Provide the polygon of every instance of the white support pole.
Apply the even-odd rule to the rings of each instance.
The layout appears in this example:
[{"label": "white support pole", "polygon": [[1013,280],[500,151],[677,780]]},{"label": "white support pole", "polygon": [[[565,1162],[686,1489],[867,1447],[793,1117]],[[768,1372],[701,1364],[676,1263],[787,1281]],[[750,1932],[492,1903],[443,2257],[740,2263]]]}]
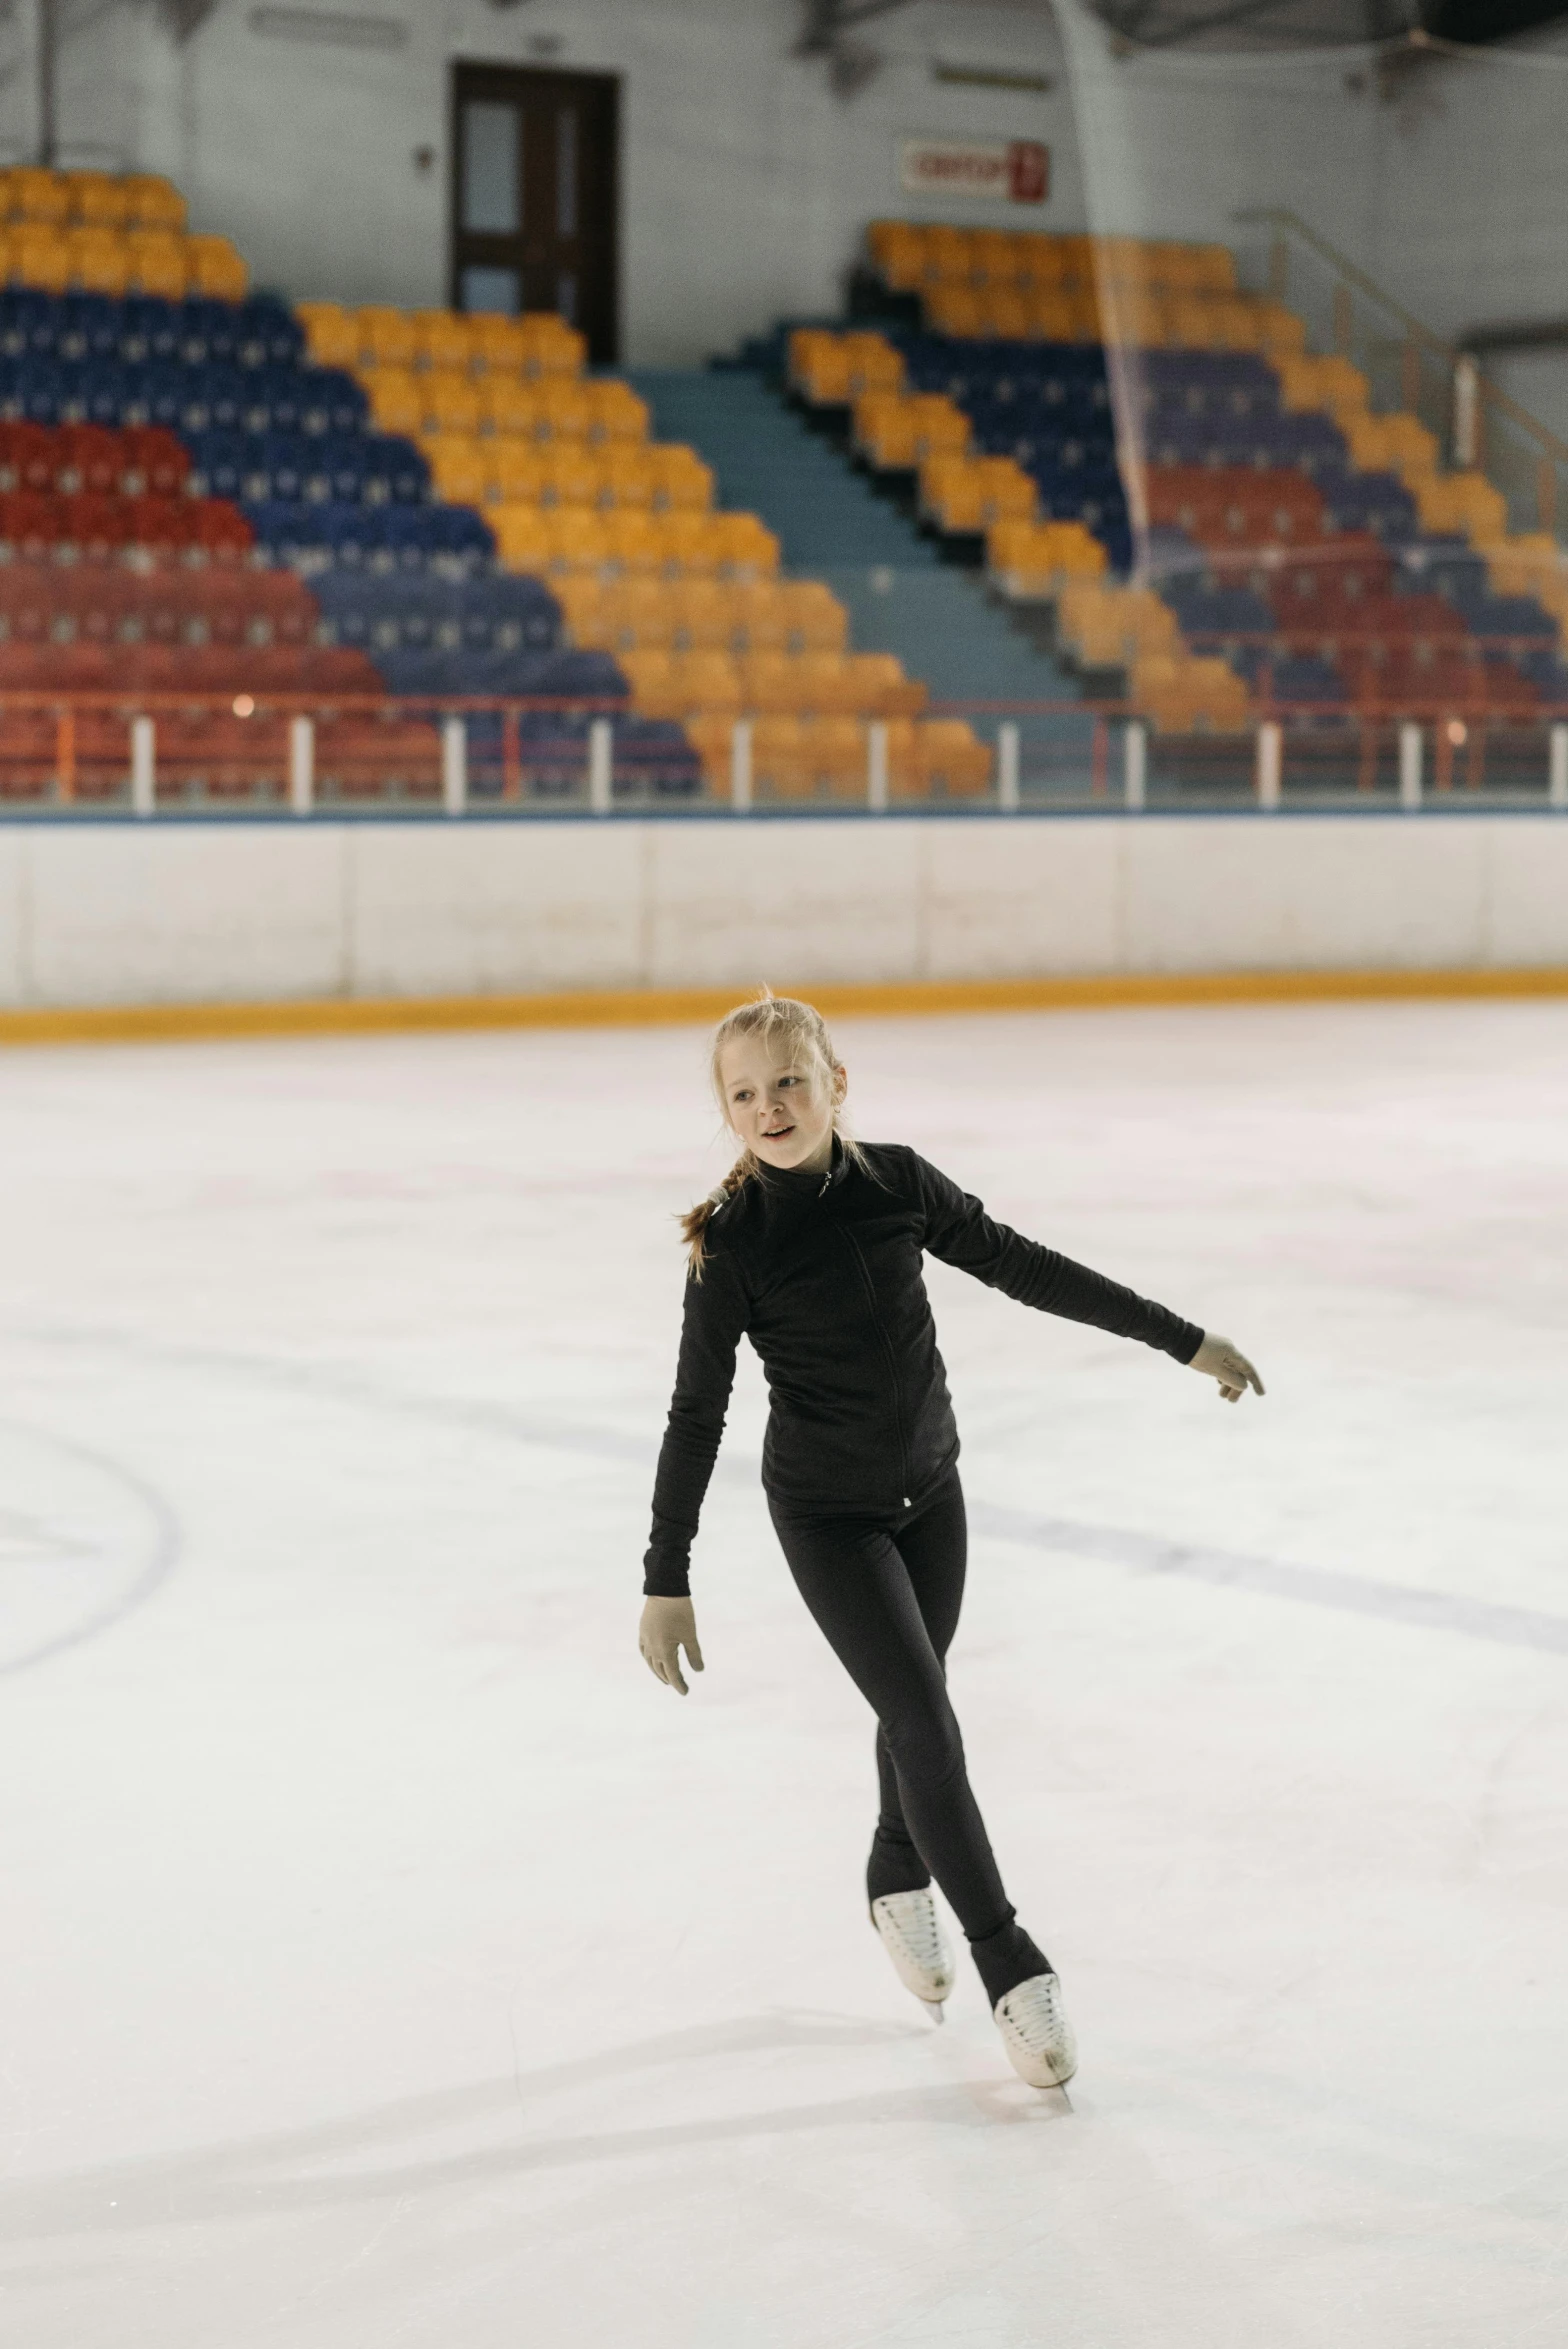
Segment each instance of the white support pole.
[{"label": "white support pole", "polygon": [[1277,721],[1265,720],[1258,727],[1256,749],[1256,794],[1260,809],[1277,811],[1281,802],[1282,761],[1282,728]]},{"label": "white support pole", "polygon": [[1125,807],[1131,811],[1142,811],[1146,804],[1147,776],[1147,728],[1141,720],[1133,720],[1126,725],[1123,740],[1123,778]]},{"label": "white support pole", "polygon": [[131,804],[133,814],[140,818],[151,818],[156,812],[156,762],[154,721],[147,716],[133,718],[131,729]]},{"label": "white support pole", "polygon": [[311,716],[301,714],[291,718],[289,730],[288,800],[291,811],[298,816],[308,816],[313,810],[315,785],[314,770],[315,726]]},{"label": "white support pole", "polygon": [[467,722],[461,715],[449,714],[442,721],[442,755],[441,764],[443,809],[447,817],[460,817],[466,813],[468,794]]},{"label": "white support pole", "polygon": [[600,716],[591,722],[589,733],[588,778],[589,807],[596,816],[607,816],[611,811],[613,800],[613,745],[611,720]]},{"label": "white support pole", "polygon": [[872,812],[885,812],[889,802],[888,729],[885,721],[873,720],[868,727],[867,746],[867,807]]},{"label": "white support pole", "polygon": [[1423,747],[1421,726],[1406,720],[1399,726],[1399,798],[1401,806],[1409,810],[1419,809],[1422,803],[1422,777]]},{"label": "white support pole", "polygon": [[1020,730],[1016,721],[1006,720],[999,725],[997,737],[997,792],[999,809],[1005,812],[1017,812],[1020,805]]},{"label": "white support pole", "polygon": [[1549,729],[1549,771],[1548,794],[1549,804],[1555,808],[1568,808],[1568,724],[1556,723]]},{"label": "white support pole", "polygon": [[749,814],[753,805],[753,744],[752,725],[750,719],[738,718],[733,723],[731,739],[730,790],[732,811],[737,814]]}]

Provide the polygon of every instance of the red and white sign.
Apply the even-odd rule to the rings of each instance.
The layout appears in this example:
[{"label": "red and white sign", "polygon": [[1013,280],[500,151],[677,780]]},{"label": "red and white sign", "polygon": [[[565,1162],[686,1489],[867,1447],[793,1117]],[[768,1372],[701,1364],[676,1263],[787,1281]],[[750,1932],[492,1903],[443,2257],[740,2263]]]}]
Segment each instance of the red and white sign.
[{"label": "red and white sign", "polygon": [[966,142],[906,139],[900,149],[900,183],[905,192],[1027,204],[1043,204],[1049,195],[1049,148],[1035,141]]}]

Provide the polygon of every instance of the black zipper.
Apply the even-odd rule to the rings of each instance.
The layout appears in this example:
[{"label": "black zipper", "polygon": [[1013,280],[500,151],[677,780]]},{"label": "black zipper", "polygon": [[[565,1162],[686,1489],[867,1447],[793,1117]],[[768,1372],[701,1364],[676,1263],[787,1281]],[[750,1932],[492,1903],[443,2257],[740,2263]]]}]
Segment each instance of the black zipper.
[{"label": "black zipper", "polygon": [[882,1346],[889,1374],[901,1470],[901,1500],[907,1505],[912,1496],[909,1471],[910,1466],[905,1436],[895,1354],[877,1307],[875,1291],[863,1253],[854,1237],[841,1227],[836,1227],[854,1259],[860,1273],[872,1319]]}]

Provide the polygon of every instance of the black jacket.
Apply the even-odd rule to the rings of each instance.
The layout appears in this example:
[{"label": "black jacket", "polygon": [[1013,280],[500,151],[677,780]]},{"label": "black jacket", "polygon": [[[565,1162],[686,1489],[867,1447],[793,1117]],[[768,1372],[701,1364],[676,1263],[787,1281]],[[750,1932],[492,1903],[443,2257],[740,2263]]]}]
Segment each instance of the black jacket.
[{"label": "black jacket", "polygon": [[722,1433],[740,1337],[748,1335],[765,1369],[771,1405],[763,1455],[763,1485],[783,1509],[891,1517],[932,1491],[958,1458],[957,1432],[922,1269],[922,1250],[970,1273],[1024,1304],[1145,1342],[1189,1363],[1204,1333],[1161,1306],[990,1220],[981,1205],[908,1147],[865,1145],[861,1165],[837,1146],[828,1174],[762,1170],[709,1219],[702,1279],[688,1282],[675,1390],[657,1471],[644,1590],[661,1596],[687,1593],[689,1551]]}]

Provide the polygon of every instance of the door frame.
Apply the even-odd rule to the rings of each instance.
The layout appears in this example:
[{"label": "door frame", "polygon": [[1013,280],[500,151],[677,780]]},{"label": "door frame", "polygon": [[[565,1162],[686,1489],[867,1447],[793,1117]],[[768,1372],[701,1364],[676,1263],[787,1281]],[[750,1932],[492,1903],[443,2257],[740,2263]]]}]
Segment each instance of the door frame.
[{"label": "door frame", "polygon": [[[449,59],[448,90],[448,135],[449,143],[446,275],[448,307],[459,308],[460,274],[457,253],[461,233],[462,166],[461,103],[465,96],[484,96],[482,82],[486,76],[495,76],[497,97],[514,97],[519,80],[578,79],[605,85],[610,102],[611,136],[609,141],[607,207],[610,226],[608,269],[609,350],[590,364],[619,365],[622,340],[622,280],[621,257],[623,231],[621,149],[623,112],[622,93],[623,76],[619,71],[503,59],[455,56]],[[467,90],[461,86],[468,76],[474,77]]]}]

